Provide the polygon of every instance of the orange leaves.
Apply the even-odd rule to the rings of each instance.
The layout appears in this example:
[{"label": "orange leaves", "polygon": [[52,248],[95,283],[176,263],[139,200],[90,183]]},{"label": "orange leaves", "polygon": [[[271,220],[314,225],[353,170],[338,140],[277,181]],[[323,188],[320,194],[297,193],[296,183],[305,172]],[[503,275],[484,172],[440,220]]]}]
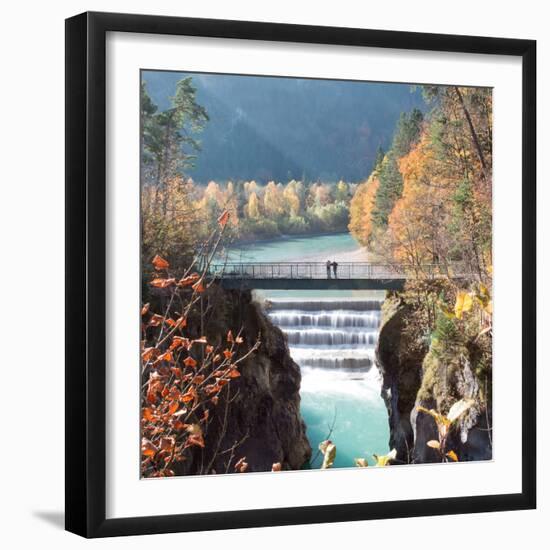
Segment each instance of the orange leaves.
[{"label": "orange leaves", "polygon": [[157,356],[159,352],[158,351],[155,347],[147,347],[149,348],[145,348],[142,352],[142,360],[146,362]]},{"label": "orange leaves", "polygon": [[231,368],[227,374],[228,377],[232,379],[237,378],[241,376],[240,372],[235,368]]},{"label": "orange leaves", "polygon": [[236,472],[243,473],[248,469],[248,464],[246,461],[246,457],[241,457],[235,464],[234,468]]},{"label": "orange leaves", "polygon": [[229,330],[226,337],[227,341],[227,342],[232,343],[240,344],[244,342],[243,338],[239,335],[238,334],[235,338],[231,330]]},{"label": "orange leaves", "polygon": [[186,442],[185,447],[193,446],[197,446],[203,448],[205,447],[205,443],[203,437],[202,427],[198,424],[194,423],[195,424],[190,424],[186,427],[186,431],[189,433],[189,437],[188,437]]},{"label": "orange leaves", "polygon": [[153,457],[158,451],[158,449],[152,442],[145,438],[142,438],[141,449],[141,451],[144,456]]},{"label": "orange leaves", "polygon": [[181,396],[181,400],[183,403],[187,403],[195,400],[198,399],[198,395],[196,390],[194,386],[191,386],[187,392],[183,395]]},{"label": "orange leaves", "polygon": [[179,328],[183,328],[186,326],[187,322],[186,318],[181,317],[177,320],[174,320],[170,318],[166,319],[166,324],[172,328],[174,329]]},{"label": "orange leaves", "polygon": [[147,384],[147,393],[146,398],[148,402],[153,404],[156,403],[157,397],[160,392],[164,389],[164,383],[161,377],[157,371],[153,371],[150,375]]},{"label": "orange leaves", "polygon": [[155,255],[155,256],[152,261],[152,263],[156,270],[165,270],[169,268],[169,262],[164,259],[158,255]]},{"label": "orange leaves", "polygon": [[176,379],[181,379],[183,374],[181,368],[177,367],[171,367],[171,371],[174,375]]},{"label": "orange leaves", "polygon": [[236,365],[232,365],[224,370],[216,370],[213,374],[218,382],[222,381],[228,381],[240,377],[241,375]]},{"label": "orange leaves", "polygon": [[183,317],[180,317],[177,321],[177,322],[176,326],[181,329],[181,328],[185,328],[187,325],[187,319]]},{"label": "orange leaves", "polygon": [[452,450],[451,450],[446,453],[446,456],[455,462],[458,462],[458,457],[456,453]]},{"label": "orange leaves", "polygon": [[173,336],[171,344],[169,348],[171,350],[175,350],[181,347],[185,347],[186,349],[190,349],[191,345],[191,341],[187,338],[179,336]]},{"label": "orange leaves", "polygon": [[184,277],[177,282],[178,286],[184,287],[189,286],[197,282],[200,278],[200,276],[196,273],[191,274],[191,275]]},{"label": "orange leaves", "polygon": [[158,361],[165,361],[169,362],[173,361],[173,356],[171,352],[172,351],[168,351],[158,357],[157,360]]},{"label": "orange leaves", "polygon": [[156,288],[160,288],[162,289],[170,287],[176,284],[176,282],[175,278],[154,278],[150,283],[150,285]]},{"label": "orange leaves", "polygon": [[193,291],[194,289],[197,293],[201,293],[205,291],[207,289],[206,288],[203,283],[203,279],[199,279],[196,283],[192,285]]},{"label": "orange leaves", "polygon": [[193,358],[190,356],[188,356],[184,361],[184,365],[191,368],[196,368],[197,364],[197,361]]},{"label": "orange leaves", "polygon": [[[143,339],[141,343],[142,392],[141,397],[141,470],[144,477],[165,477],[181,473],[174,465],[187,460],[192,465],[194,453],[208,444],[205,434],[214,414],[223,388],[241,375],[236,364],[237,347],[244,339],[230,331],[218,350],[208,342],[208,338],[197,331],[198,308],[193,306],[197,300],[197,293],[204,292],[208,288],[207,280],[196,273],[190,273],[181,279],[169,278],[166,272],[170,266],[164,258],[156,255],[152,263],[158,273],[152,277],[150,287],[167,290],[153,295],[150,302],[141,306]],[[244,472],[249,467],[244,457],[234,466],[236,472]],[[225,225],[229,218],[226,214],[219,222]],[[228,390],[227,398],[230,403],[230,394]],[[160,305],[163,309],[154,311]]]},{"label": "orange leaves", "polygon": [[224,228],[229,220],[230,216],[230,211],[226,210],[218,217],[217,221],[220,226],[220,227]]},{"label": "orange leaves", "polygon": [[178,401],[173,401],[170,405],[168,410],[168,414],[173,415],[178,409],[179,405]]},{"label": "orange leaves", "polygon": [[148,323],[148,326],[156,327],[161,325],[164,319],[164,317],[160,315],[156,314],[153,314]]},{"label": "orange leaves", "polygon": [[154,419],[154,417],[152,408],[146,407],[142,409],[142,418],[149,421]]},{"label": "orange leaves", "polygon": [[210,384],[205,387],[204,390],[207,395],[211,395],[217,393],[222,389],[220,385],[217,383],[215,384]]},{"label": "orange leaves", "polygon": [[164,451],[169,451],[171,452],[175,445],[175,438],[173,437],[163,437],[160,442],[160,449]]}]

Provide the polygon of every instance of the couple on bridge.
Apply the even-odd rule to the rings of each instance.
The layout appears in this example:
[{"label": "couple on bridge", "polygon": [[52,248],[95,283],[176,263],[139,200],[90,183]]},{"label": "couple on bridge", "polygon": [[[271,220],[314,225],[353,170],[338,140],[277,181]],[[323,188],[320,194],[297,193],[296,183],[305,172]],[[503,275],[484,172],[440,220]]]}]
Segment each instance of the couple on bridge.
[{"label": "couple on bridge", "polygon": [[333,271],[335,280],[337,277],[337,271],[338,263],[335,261],[331,262],[330,260],[327,260],[326,264],[327,276],[328,279],[331,279],[331,266]]}]

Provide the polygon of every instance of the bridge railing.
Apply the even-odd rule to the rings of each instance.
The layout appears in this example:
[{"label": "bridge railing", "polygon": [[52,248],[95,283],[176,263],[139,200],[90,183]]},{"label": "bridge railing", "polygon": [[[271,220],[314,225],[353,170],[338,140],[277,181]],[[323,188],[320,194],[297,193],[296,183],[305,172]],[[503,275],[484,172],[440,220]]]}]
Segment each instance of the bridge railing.
[{"label": "bridge railing", "polygon": [[459,265],[454,265],[449,273],[449,265],[445,268],[439,264],[427,264],[416,270],[400,264],[359,262],[338,262],[336,276],[332,266],[328,270],[325,262],[242,262],[238,263],[211,264],[210,269],[210,274],[219,278],[253,279],[394,279],[437,278],[449,276],[461,276],[463,271]]}]

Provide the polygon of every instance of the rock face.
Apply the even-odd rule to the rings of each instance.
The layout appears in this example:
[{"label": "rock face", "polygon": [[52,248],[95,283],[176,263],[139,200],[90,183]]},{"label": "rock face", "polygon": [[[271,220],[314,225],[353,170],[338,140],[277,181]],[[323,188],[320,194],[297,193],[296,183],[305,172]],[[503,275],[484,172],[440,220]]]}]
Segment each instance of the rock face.
[{"label": "rock face", "polygon": [[[439,411],[445,411],[449,408],[448,398],[449,394],[453,395],[453,401],[461,399],[473,399],[475,403],[471,409],[461,417],[447,439],[446,448],[454,450],[460,461],[491,460],[492,456],[492,443],[490,435],[491,413],[479,398],[481,388],[472,368],[471,360],[466,355],[460,355],[457,359],[457,365],[446,372],[444,368],[439,369],[438,377],[442,380],[447,379],[447,390],[443,391],[435,385],[427,393],[423,388],[419,393],[411,415],[411,420],[415,436],[415,442],[413,456],[413,463],[436,462],[440,460],[437,452],[427,446],[427,442],[433,439],[438,440],[436,424],[429,415],[417,412],[418,406]],[[430,357],[424,361],[424,372],[425,376]]]},{"label": "rock face", "polygon": [[397,449],[397,460],[406,463],[411,462],[414,446],[414,434],[411,422],[411,412],[414,408],[417,394],[422,382],[422,361],[427,351],[427,347],[414,327],[407,327],[407,322],[412,316],[414,311],[411,306],[401,303],[397,296],[386,300],[383,307],[383,315],[376,352],[376,364],[382,375],[383,381],[381,393],[388,411],[390,430],[390,438],[389,447]]},{"label": "rock face", "polygon": [[[383,308],[383,316],[376,353],[376,363],[383,377],[382,395],[388,410],[390,429],[390,448],[397,449],[397,463],[419,463],[440,462],[441,458],[437,451],[427,446],[429,440],[438,440],[438,431],[434,419],[429,415],[418,411],[418,406],[446,413],[451,404],[461,399],[473,399],[475,404],[457,423],[447,440],[447,448],[455,451],[460,461],[481,460],[491,459],[492,445],[490,428],[492,424],[490,404],[487,408],[487,387],[481,387],[480,379],[475,373],[480,354],[478,343],[469,348],[457,347],[453,352],[452,359],[441,360],[431,351],[416,319],[417,312],[414,306],[401,300],[399,295],[392,295],[386,301]],[[485,348],[490,349],[490,342]]]},{"label": "rock face", "polygon": [[[311,458],[311,450],[300,413],[300,398],[299,393],[301,377],[298,365],[291,359],[283,333],[268,320],[257,303],[253,303],[250,291],[221,291],[224,296],[225,309],[219,313],[218,323],[232,328],[235,334],[240,330],[246,345],[250,348],[259,337],[260,347],[240,364],[241,377],[231,382],[229,394],[225,401],[230,400],[229,407],[221,398],[206,435],[206,448],[217,449],[223,453],[213,460],[209,473],[214,470],[218,473],[232,472],[232,465],[238,458],[245,457],[249,471],[270,471],[274,463],[280,462],[283,469],[299,469]],[[228,463],[231,456],[235,458],[228,468]],[[237,443],[234,453],[230,450]]]}]

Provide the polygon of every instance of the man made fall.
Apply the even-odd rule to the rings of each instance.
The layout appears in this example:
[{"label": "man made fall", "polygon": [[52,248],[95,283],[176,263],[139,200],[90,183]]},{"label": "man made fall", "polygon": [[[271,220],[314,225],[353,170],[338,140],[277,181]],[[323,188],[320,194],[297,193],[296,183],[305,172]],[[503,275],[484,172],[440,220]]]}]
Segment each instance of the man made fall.
[{"label": "man made fall", "polygon": [[142,478],[340,468],[394,467],[404,465],[491,460],[492,450],[492,89],[483,88],[154,71],[142,71],[141,96],[141,408],[141,474]]}]

